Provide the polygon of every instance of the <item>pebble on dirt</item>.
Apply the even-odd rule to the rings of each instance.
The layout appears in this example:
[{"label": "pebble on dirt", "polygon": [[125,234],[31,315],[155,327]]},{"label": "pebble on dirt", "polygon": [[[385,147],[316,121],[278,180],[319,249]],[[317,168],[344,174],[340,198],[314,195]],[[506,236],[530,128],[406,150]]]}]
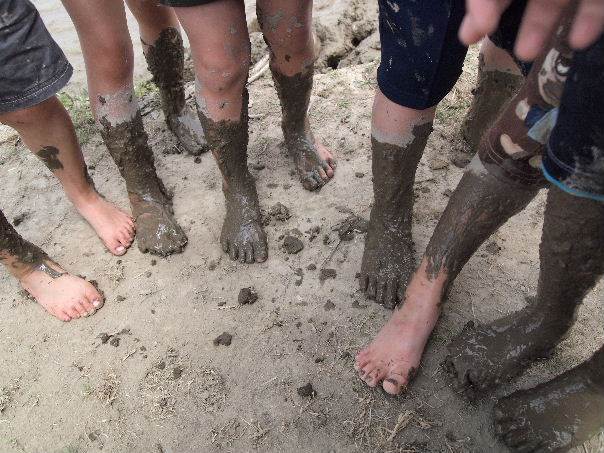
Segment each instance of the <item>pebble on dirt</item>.
[{"label": "pebble on dirt", "polygon": [[317,394],[311,383],[307,383],[307,384],[297,389],[297,393],[302,397],[308,397],[312,398],[316,396]]},{"label": "pebble on dirt", "polygon": [[242,288],[239,293],[238,298],[238,302],[240,305],[253,304],[258,300],[258,295],[253,287],[249,287],[245,288]]},{"label": "pebble on dirt", "polygon": [[287,254],[296,254],[303,250],[304,246],[303,242],[299,239],[291,235],[286,235],[283,241],[283,247]]},{"label": "pebble on dirt", "polygon": [[232,341],[232,335],[226,332],[223,332],[223,333],[214,339],[213,342],[214,346],[224,345],[225,346],[230,346]]}]

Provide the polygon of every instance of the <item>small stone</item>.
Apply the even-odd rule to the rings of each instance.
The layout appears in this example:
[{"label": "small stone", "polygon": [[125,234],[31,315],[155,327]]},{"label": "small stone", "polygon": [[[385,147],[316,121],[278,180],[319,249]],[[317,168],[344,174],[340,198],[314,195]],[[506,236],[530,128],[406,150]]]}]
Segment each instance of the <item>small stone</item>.
[{"label": "small stone", "polygon": [[289,209],[281,203],[277,203],[269,209],[269,215],[274,218],[278,221],[283,222],[287,221],[291,216]]},{"label": "small stone", "polygon": [[297,393],[302,397],[308,397],[312,398],[316,396],[318,394],[317,393],[314,389],[311,383],[307,383],[307,384],[297,389]]},{"label": "small stone", "polygon": [[449,165],[449,163],[441,159],[437,158],[436,158],[431,161],[429,165],[432,170],[439,170],[446,169]]},{"label": "small stone", "polygon": [[361,305],[358,300],[354,300],[352,303],[352,307],[358,309],[362,309],[367,307],[366,303]]},{"label": "small stone", "polygon": [[359,178],[363,178],[365,175],[365,173],[361,172],[356,172],[355,175],[355,177]]},{"label": "small stone", "polygon": [[152,272],[151,271],[147,271],[146,273],[145,271],[145,276],[148,278],[150,278],[152,274]]},{"label": "small stone", "polygon": [[118,302],[122,302],[126,300],[126,298],[124,296],[120,295],[119,294],[116,298],[117,303]]},{"label": "small stone", "polygon": [[303,242],[299,239],[291,235],[286,235],[283,241],[283,247],[287,254],[296,254],[303,250],[304,246]]},{"label": "small stone", "polygon": [[226,305],[226,301],[219,301],[217,304],[217,306],[221,307]]},{"label": "small stone", "polygon": [[110,335],[106,333],[101,333],[99,336],[100,339],[102,344],[106,344],[111,338],[111,335]]},{"label": "small stone", "polygon": [[324,362],[325,358],[325,357],[320,356],[322,357],[319,357],[315,358],[315,363],[320,363]]},{"label": "small stone", "polygon": [[265,169],[267,167],[263,164],[259,163],[254,163],[251,165],[254,170],[260,171]]},{"label": "small stone", "polygon": [[214,347],[215,346],[223,345],[226,346],[230,346],[232,341],[232,335],[226,332],[224,332],[217,337],[213,340]]},{"label": "small stone", "polygon": [[109,344],[115,347],[118,347],[120,344],[120,338],[118,337],[112,337],[110,341],[109,340]]},{"label": "small stone", "polygon": [[336,308],[335,304],[330,300],[326,300],[328,301],[324,304],[324,310],[326,311],[330,311]]},{"label": "small stone", "polygon": [[184,370],[183,369],[182,367],[178,366],[176,366],[172,371],[172,375],[175,380],[179,379],[182,375]]},{"label": "small stone", "polygon": [[157,260],[153,259],[152,259],[150,263],[151,265],[152,266],[158,265],[157,264]]},{"label": "small stone", "polygon": [[194,163],[197,164],[201,163],[202,160],[200,156],[198,156],[194,158]]},{"label": "small stone", "polygon": [[258,300],[258,295],[253,287],[246,288],[242,288],[239,293],[238,298],[238,302],[240,305],[253,304]]},{"label": "small stone", "polygon": [[337,276],[337,271],[334,269],[327,269],[323,268],[322,270],[321,268],[319,279],[321,283],[325,282],[328,279],[335,279]]},{"label": "small stone", "polygon": [[312,263],[308,265],[306,269],[310,271],[313,271],[317,269],[317,266],[313,263]]},{"label": "small stone", "polygon": [[501,249],[495,242],[491,242],[485,246],[486,251],[493,255],[495,255],[499,253]]}]

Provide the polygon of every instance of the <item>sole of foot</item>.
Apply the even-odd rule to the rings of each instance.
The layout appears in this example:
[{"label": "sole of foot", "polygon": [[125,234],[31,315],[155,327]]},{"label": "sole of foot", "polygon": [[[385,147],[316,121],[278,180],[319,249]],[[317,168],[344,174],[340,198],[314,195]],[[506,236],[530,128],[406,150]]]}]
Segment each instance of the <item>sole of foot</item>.
[{"label": "sole of foot", "polygon": [[92,227],[105,246],[113,255],[120,256],[124,255],[132,244],[134,240],[136,232],[135,223],[131,216],[104,199],[103,197],[95,193],[94,196],[90,197],[85,201],[75,203],[77,210]]},{"label": "sole of foot", "polygon": [[48,313],[65,322],[92,315],[103,306],[104,299],[101,293],[89,282],[81,278],[66,273],[55,263],[44,264],[60,275],[38,269],[33,270],[19,280],[21,285]]},{"label": "sole of foot", "polygon": [[584,364],[532,389],[518,391],[499,401],[495,407],[495,429],[498,436],[513,452],[565,452],[584,443],[604,429],[604,388],[597,378],[590,372],[588,364]]},{"label": "sole of foot", "polygon": [[[448,354],[443,364],[445,368],[466,393],[469,398],[473,399],[519,374],[533,361],[550,357],[552,351],[562,338],[566,329],[548,321],[540,311],[529,308],[525,309],[484,326],[475,326],[473,322],[468,323],[461,332],[451,343],[448,348]],[[551,312],[545,314],[551,317]]]}]

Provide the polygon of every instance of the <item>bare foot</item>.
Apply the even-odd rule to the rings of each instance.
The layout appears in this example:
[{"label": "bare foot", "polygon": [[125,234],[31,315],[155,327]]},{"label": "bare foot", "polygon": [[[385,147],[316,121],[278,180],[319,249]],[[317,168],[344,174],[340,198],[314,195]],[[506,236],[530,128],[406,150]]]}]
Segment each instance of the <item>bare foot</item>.
[{"label": "bare foot", "polygon": [[406,286],[415,266],[414,253],[410,227],[399,221],[384,219],[375,204],[372,209],[368,231],[365,244],[359,281],[360,288],[369,299],[374,299],[377,303],[390,309],[394,308],[403,297]]},{"label": "bare foot", "polygon": [[221,244],[224,252],[229,254],[232,260],[238,260],[242,263],[264,262],[268,257],[267,237],[262,227],[258,198],[254,181],[250,174],[242,178],[246,181],[242,183],[237,182],[238,187],[223,188],[226,202],[226,214],[221,234]]},{"label": "bare foot", "polygon": [[133,218],[106,200],[94,190],[91,195],[85,199],[74,201],[74,204],[79,212],[89,223],[111,253],[118,256],[124,255],[133,242],[135,234],[135,227]]},{"label": "bare foot", "polygon": [[521,372],[536,359],[548,357],[551,351],[562,339],[573,319],[560,319],[556,314],[538,307],[528,307],[518,312],[511,314],[488,325],[475,327],[473,323],[469,323],[460,334],[448,347],[449,352],[444,364],[447,369],[463,387],[469,397],[473,398],[477,394],[507,381]]},{"label": "bare foot", "polygon": [[427,342],[440,314],[440,300],[442,292],[442,286],[419,278],[414,278],[409,285],[404,303],[400,308],[394,311],[390,319],[370,345],[359,352],[356,358],[355,368],[359,373],[361,377],[370,387],[374,387],[383,381],[383,389],[390,394],[398,394],[405,389],[417,370]]},{"label": "bare foot", "polygon": [[148,252],[162,256],[167,256],[174,253],[180,253],[185,247],[188,241],[187,237],[184,232],[173,217],[173,211],[170,202],[161,203],[152,199],[146,200],[136,194],[130,193],[130,200],[133,213],[136,219],[137,237],[137,241],[139,250],[144,253]]},{"label": "bare foot", "polygon": [[174,114],[166,117],[166,121],[169,128],[177,138],[179,142],[188,154],[197,156],[209,150],[201,124],[198,117],[186,104],[180,114]]},{"label": "bare foot", "polygon": [[602,369],[594,370],[594,361],[590,361],[534,388],[516,392],[500,400],[495,407],[495,430],[499,437],[512,451],[523,452],[565,452],[584,443],[604,429],[604,387],[602,383]]},{"label": "bare foot", "polygon": [[81,278],[68,274],[58,264],[46,259],[43,264],[39,264],[20,278],[21,285],[32,297],[52,315],[65,322],[94,314],[96,310],[101,308],[104,301],[103,297],[92,284]]},{"label": "bare foot", "polygon": [[303,133],[290,133],[286,138],[285,143],[290,154],[293,157],[300,180],[305,189],[311,191],[317,190],[327,183],[334,175],[336,167],[336,163],[331,153],[327,148],[314,138],[312,134],[308,129]]}]

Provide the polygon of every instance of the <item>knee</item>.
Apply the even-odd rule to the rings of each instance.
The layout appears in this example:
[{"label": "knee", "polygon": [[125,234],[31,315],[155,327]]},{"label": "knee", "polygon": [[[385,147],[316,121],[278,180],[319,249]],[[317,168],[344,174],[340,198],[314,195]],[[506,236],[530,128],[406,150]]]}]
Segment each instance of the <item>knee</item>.
[{"label": "knee", "polygon": [[249,69],[249,52],[246,52],[233,58],[232,57],[211,59],[205,59],[197,68],[198,77],[202,83],[204,91],[218,95],[242,90],[247,80]]},{"label": "knee", "polygon": [[49,120],[54,119],[54,115],[57,113],[62,114],[61,104],[55,96],[54,96],[36,105],[11,112],[0,114],[0,123],[11,127],[19,132],[21,129],[25,129],[30,126],[36,125],[47,124]]},{"label": "knee", "polygon": [[88,76],[100,79],[104,85],[120,87],[130,83],[133,73],[133,52],[131,42],[126,42],[120,39],[103,42],[99,42],[95,49],[91,65],[88,70],[93,73]]}]

